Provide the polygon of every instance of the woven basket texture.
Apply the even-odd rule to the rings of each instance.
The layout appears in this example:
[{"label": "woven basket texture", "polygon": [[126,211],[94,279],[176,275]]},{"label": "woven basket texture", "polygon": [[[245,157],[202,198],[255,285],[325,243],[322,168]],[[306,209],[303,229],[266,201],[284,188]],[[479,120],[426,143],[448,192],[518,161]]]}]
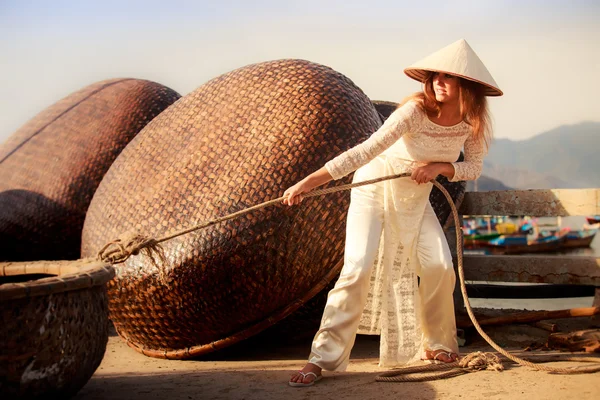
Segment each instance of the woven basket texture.
[{"label": "woven basket texture", "polygon": [[383,122],[398,108],[399,104],[394,102],[377,100],[373,100],[373,104],[375,107],[380,117]]},{"label": "woven basket texture", "polygon": [[[328,67],[301,60],[280,60],[247,66],[215,78],[181,99],[155,119],[128,145],[109,170],[95,194],[87,214],[83,233],[82,256],[93,256],[107,242],[126,232],[135,232],[155,238],[281,196],[284,190],[321,166],[336,155],[362,141],[380,126],[380,119],[367,96],[347,78]],[[135,256],[117,267],[117,277],[109,286],[110,314],[118,332],[134,348],[156,357],[187,358],[233,343],[270,326],[319,291],[332,278],[328,276],[342,258],[349,193],[341,192],[329,196],[306,199],[300,207],[274,206],[162,243],[167,262],[155,267],[146,256]]]},{"label": "woven basket texture", "polygon": [[[106,293],[106,282],[114,276],[114,269],[109,265],[94,261],[79,260],[69,261],[14,263],[0,263],[0,313],[2,320],[0,331],[0,393],[1,399],[67,398],[75,394],[91,377],[103,358],[108,338],[108,303]],[[41,275],[52,277],[27,281]]]},{"label": "woven basket texture", "polygon": [[81,233],[86,211],[94,193],[102,178],[119,153],[144,126],[164,109],[180,97],[177,93],[157,83],[135,79],[116,79],[95,83],[72,94],[52,105],[37,115],[17,131],[0,146],[0,240],[3,244],[0,260],[12,261],[77,259],[80,253]]}]

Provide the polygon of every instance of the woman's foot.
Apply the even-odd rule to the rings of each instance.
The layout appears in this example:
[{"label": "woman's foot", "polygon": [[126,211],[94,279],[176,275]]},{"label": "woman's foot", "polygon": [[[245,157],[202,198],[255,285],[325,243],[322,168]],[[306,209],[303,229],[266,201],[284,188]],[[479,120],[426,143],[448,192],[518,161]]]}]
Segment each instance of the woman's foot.
[{"label": "woman's foot", "polygon": [[450,363],[454,362],[458,360],[458,354],[450,352],[443,350],[436,350],[434,351],[430,350],[426,350],[424,356],[423,360],[428,361],[442,363]]},{"label": "woman's foot", "polygon": [[316,365],[311,363],[307,363],[305,367],[301,370],[293,374],[288,382],[290,386],[300,387],[303,386],[312,386],[316,382],[322,378],[321,373],[322,369]]}]

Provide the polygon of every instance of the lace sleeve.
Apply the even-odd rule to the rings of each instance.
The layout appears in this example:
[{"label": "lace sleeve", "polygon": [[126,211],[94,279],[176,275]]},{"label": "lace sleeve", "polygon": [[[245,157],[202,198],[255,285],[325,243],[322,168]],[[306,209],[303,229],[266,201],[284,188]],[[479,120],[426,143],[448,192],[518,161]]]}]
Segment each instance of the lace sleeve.
[{"label": "lace sleeve", "polygon": [[482,172],[483,160],[487,152],[485,146],[484,140],[477,140],[471,133],[465,142],[464,149],[464,161],[451,163],[454,167],[455,172],[453,178],[449,180],[452,182],[478,179]]},{"label": "lace sleeve", "polygon": [[369,162],[399,139],[405,133],[416,129],[420,116],[420,110],[416,102],[411,101],[397,109],[392,113],[381,127],[366,140],[341,154],[325,164],[325,167],[332,177],[337,180],[343,177]]}]

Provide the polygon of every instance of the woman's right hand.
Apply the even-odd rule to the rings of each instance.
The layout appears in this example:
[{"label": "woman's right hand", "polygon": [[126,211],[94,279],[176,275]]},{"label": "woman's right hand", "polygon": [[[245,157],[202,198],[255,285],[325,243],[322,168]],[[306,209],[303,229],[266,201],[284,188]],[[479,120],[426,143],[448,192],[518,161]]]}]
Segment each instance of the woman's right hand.
[{"label": "woman's right hand", "polygon": [[303,199],[302,194],[307,193],[316,187],[320,186],[332,180],[332,177],[326,169],[323,167],[309,175],[299,182],[287,189],[284,193],[285,198],[281,201],[288,206],[299,204]]},{"label": "woman's right hand", "polygon": [[282,203],[290,206],[299,204],[303,199],[302,194],[311,190],[308,188],[306,186],[305,180],[303,180],[285,190],[284,194],[285,198],[282,201]]}]

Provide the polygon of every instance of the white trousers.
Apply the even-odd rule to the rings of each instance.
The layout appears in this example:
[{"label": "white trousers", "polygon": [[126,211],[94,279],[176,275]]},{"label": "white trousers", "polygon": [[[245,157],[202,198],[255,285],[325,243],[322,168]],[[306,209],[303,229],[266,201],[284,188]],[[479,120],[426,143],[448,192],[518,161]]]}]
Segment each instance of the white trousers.
[{"label": "white trousers", "polygon": [[[379,188],[364,190],[358,188],[352,189],[352,199],[348,214],[345,246],[344,265],[335,287],[330,291],[320,327],[313,340],[309,362],[327,370],[344,371],[348,364],[350,353],[354,343],[361,315],[367,300],[371,270],[378,252],[384,217],[382,187],[379,183]],[[445,236],[431,205],[427,203],[417,243],[419,286],[419,296],[421,304],[422,349],[427,350],[442,350],[458,353],[453,297],[455,278],[451,255]]]}]

